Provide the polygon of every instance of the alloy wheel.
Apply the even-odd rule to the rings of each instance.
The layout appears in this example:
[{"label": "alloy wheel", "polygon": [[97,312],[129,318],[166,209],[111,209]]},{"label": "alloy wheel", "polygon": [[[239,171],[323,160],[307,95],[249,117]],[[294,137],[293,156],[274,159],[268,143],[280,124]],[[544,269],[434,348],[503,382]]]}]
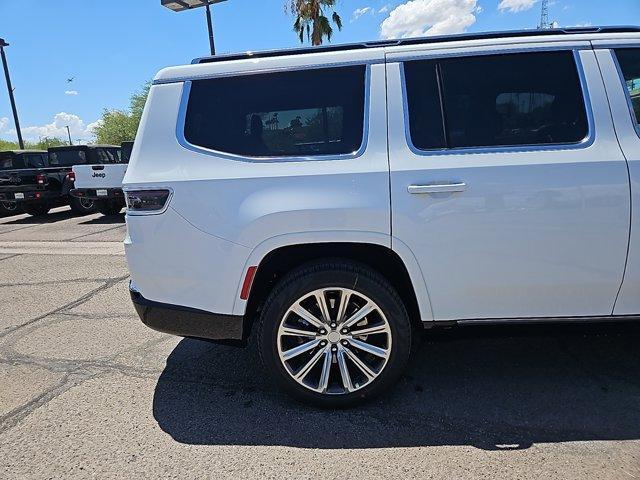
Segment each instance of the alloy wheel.
[{"label": "alloy wheel", "polygon": [[361,389],[376,379],[386,366],[392,347],[392,337],[389,322],[378,305],[365,295],[352,289],[337,287],[317,289],[301,297],[290,306],[280,321],[277,336],[277,347],[280,360],[286,371],[294,380],[308,389],[319,393],[333,395],[347,394]]}]

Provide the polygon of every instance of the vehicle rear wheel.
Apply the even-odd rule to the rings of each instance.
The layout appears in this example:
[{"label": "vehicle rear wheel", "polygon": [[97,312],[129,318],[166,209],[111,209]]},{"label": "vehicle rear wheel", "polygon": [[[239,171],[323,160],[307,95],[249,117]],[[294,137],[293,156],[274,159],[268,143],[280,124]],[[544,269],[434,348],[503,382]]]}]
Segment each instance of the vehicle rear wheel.
[{"label": "vehicle rear wheel", "polygon": [[100,202],[96,202],[97,211],[103,215],[107,216],[111,216],[119,214],[124,206],[122,203],[115,201],[102,201]]},{"label": "vehicle rear wheel", "polygon": [[21,206],[24,212],[32,216],[43,216],[49,213],[50,207],[48,204],[42,203],[38,203],[34,204],[25,204]]},{"label": "vehicle rear wheel", "polygon": [[89,199],[72,197],[69,204],[73,212],[79,215],[85,215],[97,212],[96,211],[95,201]]},{"label": "vehicle rear wheel", "polygon": [[3,202],[0,202],[0,215],[15,215],[21,213],[21,209],[17,202],[13,201],[7,201]]},{"label": "vehicle rear wheel", "polygon": [[403,302],[389,282],[381,275],[365,266],[345,261],[336,260],[310,264],[294,271],[284,277],[269,295],[261,316],[258,344],[262,362],[268,372],[285,391],[298,400],[325,408],[348,407],[356,405],[388,390],[400,377],[408,361],[411,347],[411,325]]}]

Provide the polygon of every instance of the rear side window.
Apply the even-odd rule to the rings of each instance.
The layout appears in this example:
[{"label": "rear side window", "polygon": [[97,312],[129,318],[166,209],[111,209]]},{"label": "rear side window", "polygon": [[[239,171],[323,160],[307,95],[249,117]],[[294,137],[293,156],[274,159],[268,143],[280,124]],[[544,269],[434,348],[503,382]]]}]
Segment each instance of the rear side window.
[{"label": "rear side window", "polygon": [[122,144],[120,157],[121,157],[121,163],[129,163],[130,158],[133,146],[133,145],[132,141],[131,143],[124,143]]},{"label": "rear side window", "polygon": [[9,153],[4,154],[0,154],[0,170],[7,170],[25,168],[23,160],[19,156]]},{"label": "rear side window", "polygon": [[365,66],[356,66],[265,74],[261,74],[193,81],[188,102],[184,130],[185,139],[191,144],[222,152],[244,156],[263,157],[334,155],[353,153],[359,150],[363,142],[365,85]]},{"label": "rear side window", "polygon": [[438,65],[437,61],[414,61],[405,63],[404,67],[406,87],[408,98],[408,108],[410,132],[412,141],[415,147],[423,150],[445,148],[446,144],[445,133],[442,113],[441,109]]},{"label": "rear side window", "polygon": [[635,118],[636,125],[640,126],[640,49],[620,49],[616,51],[616,55],[621,68],[622,73],[629,97]]},{"label": "rear side window", "polygon": [[47,154],[24,154],[25,163],[28,167],[37,168],[47,167]]},{"label": "rear side window", "polygon": [[[442,148],[442,142],[448,148],[570,144],[582,141],[588,135],[588,122],[579,75],[572,52],[544,52],[485,56],[410,62],[405,65],[405,71],[411,138],[414,145],[421,149]],[[427,82],[414,79],[415,72],[429,68],[431,80]]]},{"label": "rear side window", "polygon": [[115,163],[119,163],[120,159],[119,153],[118,149],[110,148],[109,149],[105,148],[98,148],[95,150],[98,163],[104,164]]},{"label": "rear side window", "polygon": [[79,150],[71,149],[69,150],[58,150],[49,152],[49,162],[51,166],[70,166],[87,163],[87,159],[86,154],[84,150]]}]

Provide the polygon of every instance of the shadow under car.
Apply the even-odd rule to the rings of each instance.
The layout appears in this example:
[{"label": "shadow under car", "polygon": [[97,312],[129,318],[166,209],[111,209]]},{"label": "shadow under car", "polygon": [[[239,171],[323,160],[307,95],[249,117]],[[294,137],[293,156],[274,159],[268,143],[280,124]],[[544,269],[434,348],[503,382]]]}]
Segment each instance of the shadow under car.
[{"label": "shadow under car", "polygon": [[623,324],[468,327],[429,332],[420,338],[408,373],[390,393],[376,400],[351,410],[320,410],[297,403],[278,390],[266,375],[258,361],[255,347],[240,349],[189,339],[182,340],[168,357],[166,366],[157,383],[153,403],[153,414],[161,428],[179,442],[190,444],[242,445],[271,445],[326,449],[343,448],[380,448],[448,445],[468,445],[490,450],[527,448],[537,443],[599,440],[640,439],[640,324]]}]

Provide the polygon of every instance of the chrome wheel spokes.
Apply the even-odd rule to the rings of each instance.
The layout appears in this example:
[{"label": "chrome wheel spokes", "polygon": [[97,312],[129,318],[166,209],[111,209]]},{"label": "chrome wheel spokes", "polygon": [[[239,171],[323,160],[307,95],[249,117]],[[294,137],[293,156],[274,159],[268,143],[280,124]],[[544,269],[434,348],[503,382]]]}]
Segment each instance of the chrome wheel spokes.
[{"label": "chrome wheel spokes", "polygon": [[364,387],[376,378],[386,366],[392,347],[391,328],[383,312],[371,299],[354,290],[338,287],[330,287],[309,292],[291,305],[281,320],[277,335],[279,357],[287,373],[296,381],[310,390],[326,394],[346,394]]}]

